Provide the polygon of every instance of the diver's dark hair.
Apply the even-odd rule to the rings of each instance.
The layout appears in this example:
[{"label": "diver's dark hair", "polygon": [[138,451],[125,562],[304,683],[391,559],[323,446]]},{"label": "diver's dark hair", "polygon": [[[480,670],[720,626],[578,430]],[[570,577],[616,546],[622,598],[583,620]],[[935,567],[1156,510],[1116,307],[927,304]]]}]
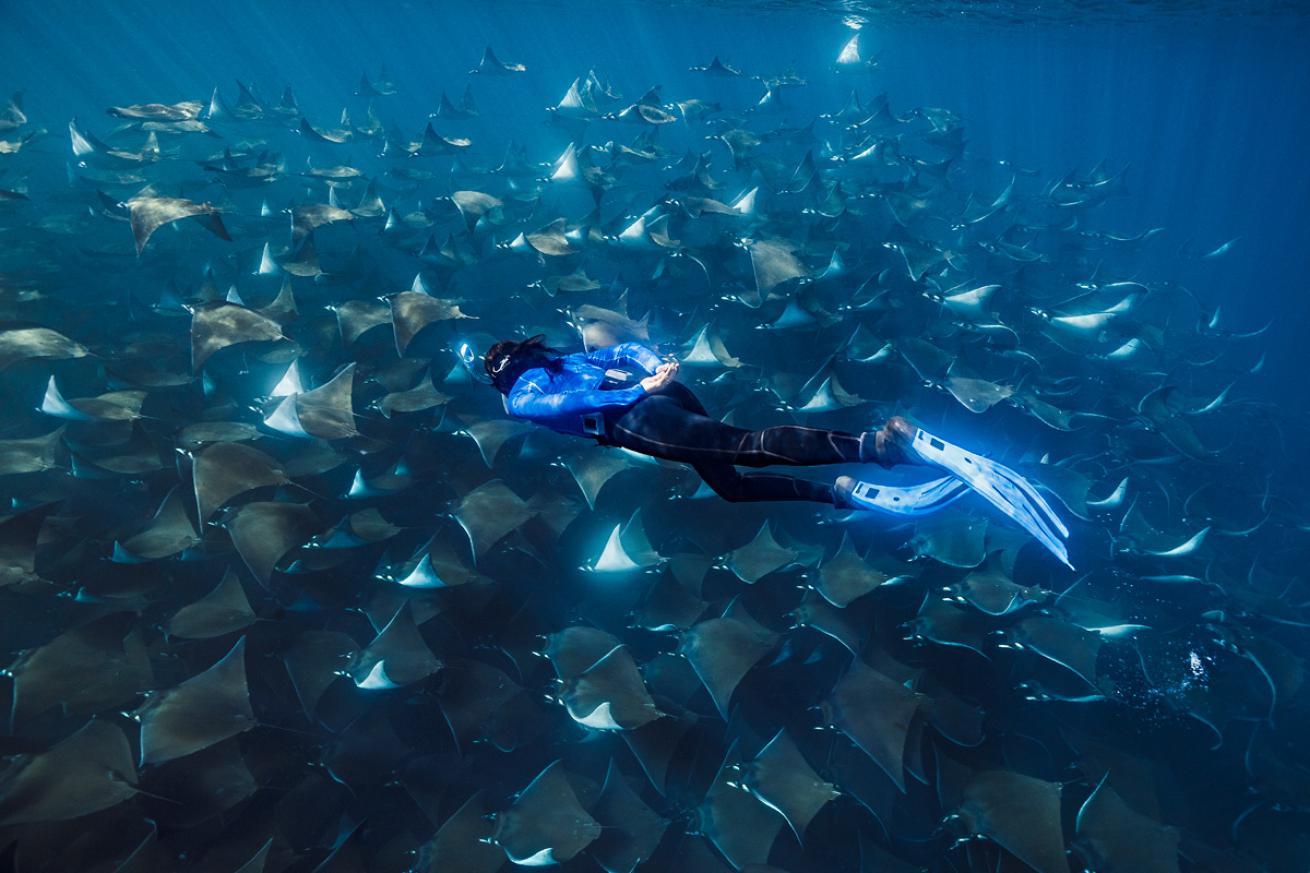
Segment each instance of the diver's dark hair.
[{"label": "diver's dark hair", "polygon": [[494,343],[484,356],[484,369],[496,389],[506,396],[520,375],[529,368],[540,367],[555,371],[559,369],[559,351],[544,344],[545,334],[537,334],[523,341],[505,340]]}]

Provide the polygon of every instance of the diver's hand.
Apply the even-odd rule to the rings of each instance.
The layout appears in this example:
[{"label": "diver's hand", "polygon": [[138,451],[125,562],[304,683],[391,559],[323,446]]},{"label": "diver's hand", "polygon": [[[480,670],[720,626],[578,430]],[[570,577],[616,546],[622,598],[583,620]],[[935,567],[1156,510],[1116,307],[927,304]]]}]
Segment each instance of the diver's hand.
[{"label": "diver's hand", "polygon": [[654,374],[641,380],[640,384],[647,393],[654,391],[673,381],[678,371],[678,362],[674,361],[660,364],[656,369]]}]

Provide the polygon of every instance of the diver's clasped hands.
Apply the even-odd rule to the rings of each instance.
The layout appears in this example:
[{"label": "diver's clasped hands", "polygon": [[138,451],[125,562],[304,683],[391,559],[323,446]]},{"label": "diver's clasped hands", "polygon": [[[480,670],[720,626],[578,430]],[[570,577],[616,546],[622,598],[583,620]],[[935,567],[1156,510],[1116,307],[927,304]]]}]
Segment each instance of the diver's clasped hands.
[{"label": "diver's clasped hands", "polygon": [[640,384],[646,392],[652,392],[672,382],[676,377],[680,364],[675,360],[662,363],[657,366],[653,374],[641,380]]}]

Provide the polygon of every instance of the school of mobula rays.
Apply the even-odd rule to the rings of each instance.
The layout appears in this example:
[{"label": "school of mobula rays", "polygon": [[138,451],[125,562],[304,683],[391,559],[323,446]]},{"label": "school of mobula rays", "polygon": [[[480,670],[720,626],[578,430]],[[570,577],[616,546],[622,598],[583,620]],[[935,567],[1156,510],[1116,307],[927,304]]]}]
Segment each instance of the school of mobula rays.
[{"label": "school of mobula rays", "polygon": [[[894,112],[856,33],[823,76],[846,75],[850,100],[810,119],[799,73],[752,76],[717,58],[695,68],[705,96],[668,96],[657,86],[634,101],[589,71],[505,148],[486,106],[535,72],[488,49],[412,137],[386,104],[413,84],[365,74],[337,121],[304,115],[290,87],[274,102],[247,86],[203,100],[118,106],[68,123],[68,148],[50,113],[15,96],[0,113],[0,382],[4,403],[0,577],[10,706],[0,800],[4,868],[19,871],[494,871],[520,864],[607,871],[1243,871],[1299,869],[1292,834],[1307,828],[1304,665],[1306,517],[1286,477],[1305,426],[1248,394],[1263,365],[1261,330],[1236,326],[1183,285],[1141,267],[1163,242],[1160,228],[1107,229],[1101,205],[1126,193],[1122,168],[1055,177],[971,153],[959,115],[941,107]],[[537,332],[564,350],[638,340],[676,357],[712,412],[745,427],[794,422],[859,431],[900,413],[1015,470],[1063,557],[950,477],[923,482],[876,469],[861,478],[914,492],[932,513],[892,515],[799,504],[725,504],[686,467],[568,438],[510,417],[460,353]],[[1226,257],[1232,244],[1180,248],[1176,262]]]}]

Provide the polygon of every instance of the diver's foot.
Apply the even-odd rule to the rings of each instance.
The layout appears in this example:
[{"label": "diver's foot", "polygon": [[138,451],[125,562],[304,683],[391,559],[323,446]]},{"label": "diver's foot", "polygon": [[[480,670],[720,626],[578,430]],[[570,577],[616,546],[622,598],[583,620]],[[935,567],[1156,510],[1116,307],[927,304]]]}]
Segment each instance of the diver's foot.
[{"label": "diver's foot", "polygon": [[912,447],[918,429],[902,416],[891,416],[881,430],[867,432],[861,435],[861,462],[876,463],[885,468],[890,468],[897,465],[922,463]]}]

